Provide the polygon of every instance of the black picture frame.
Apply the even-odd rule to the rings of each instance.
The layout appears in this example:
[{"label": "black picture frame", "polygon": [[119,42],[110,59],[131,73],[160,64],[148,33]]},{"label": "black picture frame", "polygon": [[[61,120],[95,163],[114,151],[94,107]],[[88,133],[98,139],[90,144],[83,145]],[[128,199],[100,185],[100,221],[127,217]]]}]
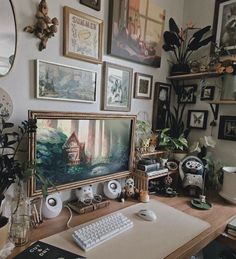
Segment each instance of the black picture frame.
[{"label": "black picture frame", "polygon": [[191,84],[193,85],[185,85],[181,86],[181,91],[179,95],[178,96],[178,103],[180,103],[185,104],[183,103],[191,104],[195,104],[196,102],[196,95],[197,85],[195,84]]},{"label": "black picture frame", "polygon": [[203,101],[209,100],[213,100],[214,98],[215,90],[215,86],[203,86],[201,90],[201,93],[200,100],[205,100]]},{"label": "black picture frame", "polygon": [[188,128],[197,129],[206,129],[207,124],[208,110],[188,110],[187,125]]},{"label": "black picture frame", "polygon": [[141,99],[151,99],[152,91],[153,77],[154,76],[141,73],[136,72],[135,75],[134,95],[134,98]]},{"label": "black picture frame", "polygon": [[80,0],[80,3],[93,9],[97,11],[100,11],[101,9],[101,0]]},{"label": "black picture frame", "polygon": [[215,3],[214,17],[213,24],[213,33],[214,37],[213,39],[213,43],[211,46],[211,53],[212,55],[215,51],[215,44],[219,47],[223,47],[224,45],[225,50],[227,50],[229,54],[233,54],[236,53],[235,34],[235,30],[232,30],[232,35],[230,31],[226,28],[225,24],[231,19],[230,15],[231,11],[231,8],[236,8],[236,0],[216,0]]},{"label": "black picture frame", "polygon": [[169,115],[171,96],[171,88],[172,88],[171,84],[159,82],[156,82],[155,84],[153,102],[152,124],[152,129],[154,133],[161,129],[166,128],[167,124],[168,115]]},{"label": "black picture frame", "polygon": [[227,140],[236,141],[236,116],[220,116],[219,130],[218,133],[218,139],[222,139]]}]

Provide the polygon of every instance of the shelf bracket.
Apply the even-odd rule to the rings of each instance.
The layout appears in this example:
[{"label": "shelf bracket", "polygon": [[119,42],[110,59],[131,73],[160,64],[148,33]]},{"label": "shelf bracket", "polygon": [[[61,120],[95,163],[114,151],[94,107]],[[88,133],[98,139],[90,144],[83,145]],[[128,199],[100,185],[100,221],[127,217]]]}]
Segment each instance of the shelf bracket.
[{"label": "shelf bracket", "polygon": [[214,118],[215,121],[218,120],[219,108],[219,104],[214,104],[210,103],[210,105]]}]

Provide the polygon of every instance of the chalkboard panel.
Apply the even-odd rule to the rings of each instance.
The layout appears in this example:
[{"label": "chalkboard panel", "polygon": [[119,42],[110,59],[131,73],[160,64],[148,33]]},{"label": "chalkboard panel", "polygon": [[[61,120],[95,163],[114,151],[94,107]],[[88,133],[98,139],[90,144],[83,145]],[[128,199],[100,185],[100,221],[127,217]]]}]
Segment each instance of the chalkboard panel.
[{"label": "chalkboard panel", "polygon": [[13,258],[18,259],[24,259],[28,258],[41,259],[75,259],[86,258],[73,253],[72,253],[62,249],[45,243],[40,241],[37,241],[37,242],[33,244],[21,253],[15,257]]}]

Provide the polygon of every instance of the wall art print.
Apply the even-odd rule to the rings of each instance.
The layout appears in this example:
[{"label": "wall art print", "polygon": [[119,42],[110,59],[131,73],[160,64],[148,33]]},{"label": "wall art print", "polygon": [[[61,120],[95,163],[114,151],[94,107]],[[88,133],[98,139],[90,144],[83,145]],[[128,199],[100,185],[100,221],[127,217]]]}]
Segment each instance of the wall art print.
[{"label": "wall art print", "polygon": [[197,85],[185,85],[181,87],[181,93],[182,94],[178,95],[178,102],[181,103],[193,104],[196,103],[196,95]]},{"label": "wall art print", "polygon": [[171,92],[171,84],[164,83],[160,82],[156,82],[155,85],[154,95],[153,100],[153,107],[152,128],[153,132],[157,132],[159,130],[167,127],[167,120],[169,113],[170,108]]},{"label": "wall art print", "polygon": [[157,5],[154,0],[111,0],[109,3],[109,10],[108,43],[108,53],[114,56],[154,67],[160,67],[163,34],[165,18],[165,10]]},{"label": "wall art print", "polygon": [[103,110],[122,111],[130,111],[131,105],[132,82],[133,74],[133,69],[126,67],[106,62],[104,62],[103,73],[103,84],[104,88],[103,103]]},{"label": "wall art print", "polygon": [[64,54],[65,56],[90,62],[97,63],[102,63],[103,37],[103,21],[99,19],[66,6],[64,9]]},{"label": "wall art print", "polygon": [[0,89],[0,117],[4,119],[5,121],[9,119],[12,114],[13,110],[13,103],[10,96],[9,95],[6,91],[1,88]]},{"label": "wall art print", "polygon": [[151,99],[152,89],[153,76],[141,73],[135,73],[135,85],[134,94],[134,98],[145,99]]},{"label": "wall art print", "polygon": [[219,127],[218,138],[221,139],[227,140],[236,141],[236,116],[220,116],[220,122]]},{"label": "wall art print", "polygon": [[41,60],[36,60],[37,68],[37,76],[36,74],[37,82],[36,97],[40,99],[62,100],[67,101],[86,102],[90,102],[92,103],[96,101],[96,83],[97,73],[95,72],[78,68],[45,61]]},{"label": "wall art print", "polygon": [[215,87],[216,86],[203,86],[201,90],[201,95],[200,99],[203,100],[212,100],[214,99]]},{"label": "wall art print", "polygon": [[206,110],[190,110],[188,111],[187,126],[188,128],[201,129],[206,129],[207,123],[208,111]]},{"label": "wall art print", "polygon": [[[214,19],[213,26],[213,33],[215,36],[215,43],[216,43],[218,47],[224,47],[228,52],[230,54],[236,53],[236,35],[235,31],[236,25],[235,26],[236,5],[236,0],[216,0],[215,5]],[[213,44],[211,50],[213,53],[215,49],[214,45]]]}]

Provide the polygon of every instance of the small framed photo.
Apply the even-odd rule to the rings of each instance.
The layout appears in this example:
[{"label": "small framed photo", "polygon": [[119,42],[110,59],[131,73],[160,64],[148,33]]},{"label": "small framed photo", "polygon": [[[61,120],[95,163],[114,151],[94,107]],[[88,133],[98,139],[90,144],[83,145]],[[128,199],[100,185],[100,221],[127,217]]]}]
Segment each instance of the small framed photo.
[{"label": "small framed photo", "polygon": [[135,73],[135,85],[134,98],[145,99],[151,99],[152,89],[153,76],[145,74],[139,73]]},{"label": "small framed photo", "polygon": [[178,96],[178,102],[181,103],[187,103],[192,104],[196,103],[196,95],[197,85],[195,84],[193,85],[185,85],[181,87],[181,91],[179,95]]},{"label": "small framed photo", "polygon": [[208,111],[206,110],[189,110],[188,112],[187,125],[189,128],[200,129],[206,129],[207,123]]},{"label": "small framed photo", "polygon": [[155,84],[153,102],[152,130],[155,132],[159,130],[167,127],[167,125],[166,125],[169,112],[170,108],[171,92],[171,84],[164,83],[160,82],[156,82]]},{"label": "small framed photo", "polygon": [[64,37],[63,41],[64,53],[65,56],[86,61],[94,63],[102,63],[103,36],[103,21],[94,17],[71,8],[66,6],[64,9]]},{"label": "small framed photo", "polygon": [[203,86],[201,90],[201,95],[200,99],[203,100],[212,100],[214,99],[215,87],[216,86]]},{"label": "small framed photo", "polygon": [[36,79],[36,98],[43,99],[59,100],[79,102],[87,102],[94,103],[96,100],[96,83],[97,73],[93,71],[78,68],[45,61],[41,60],[37,60],[36,63],[37,68]]},{"label": "small framed photo", "polygon": [[100,11],[101,7],[101,0],[80,0],[80,3],[89,7],[95,10]]},{"label": "small framed photo", "polygon": [[219,127],[218,138],[221,139],[227,140],[236,141],[236,116],[220,116],[220,122]]},{"label": "small framed photo", "polygon": [[113,111],[130,111],[131,105],[132,82],[133,74],[133,69],[126,67],[106,62],[104,62],[103,73],[104,96],[103,103],[103,109]]}]

